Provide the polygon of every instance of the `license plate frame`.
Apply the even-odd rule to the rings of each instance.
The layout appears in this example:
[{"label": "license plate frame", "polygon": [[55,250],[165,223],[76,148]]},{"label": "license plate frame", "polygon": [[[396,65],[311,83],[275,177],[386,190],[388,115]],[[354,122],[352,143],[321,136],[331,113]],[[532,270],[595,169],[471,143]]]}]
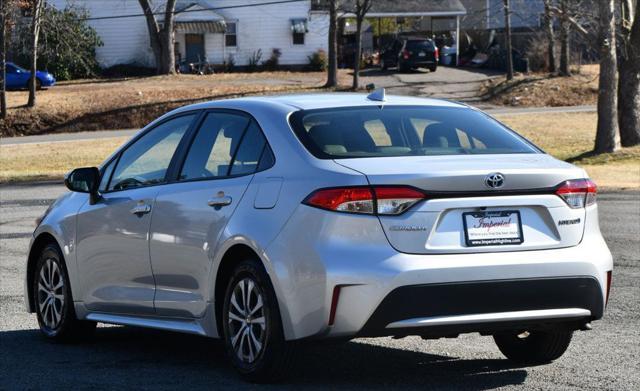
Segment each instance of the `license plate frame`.
[{"label": "license plate frame", "polygon": [[[507,245],[521,245],[524,241],[521,213],[517,210],[501,210],[499,211],[482,211],[464,212],[462,216],[464,231],[465,241],[466,247],[498,246]],[[515,223],[516,233],[508,232],[501,236],[498,232],[498,237],[493,237],[487,232],[486,236],[482,238],[478,238],[479,233],[473,233],[470,235],[468,217],[469,215],[474,219],[487,218],[494,219],[504,219],[510,216],[515,216],[517,222],[509,224],[507,231],[513,231],[512,225]],[[470,227],[481,230],[485,227]],[[488,231],[495,227],[488,227]],[[498,224],[500,220],[495,220]],[[493,222],[492,219],[489,223]]]}]

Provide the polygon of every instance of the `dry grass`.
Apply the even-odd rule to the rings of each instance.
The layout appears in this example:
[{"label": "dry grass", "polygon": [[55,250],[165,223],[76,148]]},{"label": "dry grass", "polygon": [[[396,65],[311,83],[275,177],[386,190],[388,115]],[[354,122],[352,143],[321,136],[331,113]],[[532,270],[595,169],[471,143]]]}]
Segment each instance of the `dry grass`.
[{"label": "dry grass", "polygon": [[[499,119],[535,143],[549,153],[563,160],[571,160],[587,170],[590,175],[601,187],[612,188],[640,188],[640,147],[627,148],[612,154],[606,154],[593,157],[580,157],[592,148],[595,135],[596,117],[595,113],[564,113],[539,115],[533,114],[510,116],[498,116]],[[25,181],[47,179],[60,179],[64,173],[75,167],[97,165],[119,145],[124,142],[126,138],[111,138],[107,139],[42,144],[8,145],[0,145],[0,182],[15,181]]]},{"label": "dry grass", "polygon": [[[6,136],[108,129],[121,129],[142,127],[153,119],[174,108],[195,102],[247,95],[255,95],[321,89],[326,77],[325,72],[263,72],[259,73],[237,73],[206,75],[202,76],[192,75],[161,76],[129,79],[81,80],[61,83],[53,88],[38,92],[36,109],[29,109],[22,107],[27,101],[27,91],[12,91],[8,93],[9,116],[6,122],[0,121],[0,135]],[[348,85],[348,71],[340,70],[339,77],[341,84]]]},{"label": "dry grass", "polygon": [[564,106],[587,105],[595,104],[597,100],[599,65],[585,65],[580,68],[579,72],[570,77],[551,77],[547,74],[541,73],[537,74],[519,75],[512,81],[508,82],[504,80],[497,82],[491,79],[487,86],[487,92],[494,95],[490,102],[496,104],[514,106]]},{"label": "dry grass", "polygon": [[597,118],[596,113],[555,113],[542,115],[538,114],[516,115],[512,116],[504,115],[496,117],[503,122],[530,140],[550,154],[560,159],[569,161],[584,168],[600,187],[640,189],[640,146],[622,149],[614,153],[594,156],[588,156],[588,152],[592,150],[595,138]]},{"label": "dry grass", "polygon": [[104,139],[36,144],[0,145],[0,183],[5,182],[30,181],[56,179],[60,180],[66,172],[76,167],[95,166],[99,164],[127,139],[126,137]]}]

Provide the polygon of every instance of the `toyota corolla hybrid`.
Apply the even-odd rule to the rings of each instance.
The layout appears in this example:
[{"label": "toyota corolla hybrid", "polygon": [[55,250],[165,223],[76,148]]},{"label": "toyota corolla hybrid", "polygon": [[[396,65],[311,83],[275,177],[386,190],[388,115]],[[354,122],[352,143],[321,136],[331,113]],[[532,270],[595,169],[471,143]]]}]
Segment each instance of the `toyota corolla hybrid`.
[{"label": "toyota corolla hybrid", "polygon": [[611,284],[612,258],[598,228],[596,187],[584,170],[551,157],[513,131],[476,109],[448,101],[390,96],[378,91],[371,94],[323,94],[235,99],[196,104],[172,111],[148,125],[97,168],[79,168],[69,173],[65,181],[69,190],[46,211],[33,235],[27,260],[25,294],[28,311],[35,312],[42,332],[49,339],[66,340],[89,334],[98,322],[164,329],[223,339],[232,365],[250,381],[271,381],[286,372],[300,340],[388,336],[454,337],[470,331],[492,336],[505,357],[522,364],[550,362],[565,353],[574,331],[590,329],[590,322],[602,318]]}]

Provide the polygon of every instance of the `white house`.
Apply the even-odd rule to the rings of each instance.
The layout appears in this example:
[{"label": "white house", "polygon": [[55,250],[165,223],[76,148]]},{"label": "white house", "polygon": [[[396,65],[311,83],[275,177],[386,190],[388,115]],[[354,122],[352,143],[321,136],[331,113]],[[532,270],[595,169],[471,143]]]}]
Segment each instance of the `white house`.
[{"label": "white house", "polygon": [[[178,0],[176,8],[176,58],[194,62],[201,60],[220,65],[232,55],[235,65],[248,65],[250,58],[260,49],[262,53],[262,61],[266,60],[274,49],[280,49],[281,55],[279,62],[283,65],[303,65],[308,63],[308,56],[320,49],[327,50],[327,36],[329,21],[327,12],[311,10],[311,0],[278,4],[263,4],[270,2],[265,0]],[[120,64],[133,64],[154,67],[154,58],[151,50],[146,22],[138,0],[48,0],[49,4],[61,9],[71,5],[84,8],[89,12],[89,23],[97,32],[105,45],[96,49],[98,62],[104,67]],[[164,0],[157,0],[152,3],[159,14],[164,12]],[[162,22],[162,16],[157,15],[158,20]]]}]

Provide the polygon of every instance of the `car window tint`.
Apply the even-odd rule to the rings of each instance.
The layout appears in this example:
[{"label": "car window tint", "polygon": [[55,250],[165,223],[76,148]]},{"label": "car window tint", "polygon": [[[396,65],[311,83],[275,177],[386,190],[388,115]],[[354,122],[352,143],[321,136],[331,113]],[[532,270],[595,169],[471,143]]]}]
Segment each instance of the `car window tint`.
[{"label": "car window tint", "polygon": [[248,117],[239,114],[223,113],[209,113],[200,127],[196,136],[189,150],[180,175],[181,180],[223,177],[228,175],[232,158],[250,121]]},{"label": "car window tint", "polygon": [[291,118],[291,124],[296,134],[311,153],[320,158],[344,158],[390,156],[413,156],[475,154],[535,153],[540,152],[534,146],[496,121],[480,112],[466,108],[414,106],[385,106],[383,110],[377,107],[356,107],[297,111]]},{"label": "car window tint", "polygon": [[432,50],[433,48],[431,41],[423,40],[425,41],[419,41],[415,40],[417,41],[407,41],[406,49],[411,50],[421,50],[419,49],[428,50]]},{"label": "car window tint", "polygon": [[255,121],[252,121],[247,130],[236,153],[231,170],[230,175],[241,175],[254,173],[258,169],[258,164],[266,143],[266,141],[258,125]]},{"label": "car window tint", "polygon": [[10,74],[16,73],[16,69],[13,65],[7,64],[6,67],[6,73],[12,73]]},{"label": "car window tint", "polygon": [[119,190],[156,184],[164,182],[167,170],[174,154],[182,138],[196,115],[187,115],[172,119],[159,125],[144,135],[122,153],[109,185],[109,190]]},{"label": "car window tint", "polygon": [[106,191],[107,189],[108,183],[116,163],[115,164],[116,160],[114,159],[102,170],[102,174],[100,183],[99,187],[99,191]]},{"label": "car window tint", "polygon": [[257,171],[262,171],[272,167],[275,163],[275,157],[268,143],[266,143],[257,169]]}]

